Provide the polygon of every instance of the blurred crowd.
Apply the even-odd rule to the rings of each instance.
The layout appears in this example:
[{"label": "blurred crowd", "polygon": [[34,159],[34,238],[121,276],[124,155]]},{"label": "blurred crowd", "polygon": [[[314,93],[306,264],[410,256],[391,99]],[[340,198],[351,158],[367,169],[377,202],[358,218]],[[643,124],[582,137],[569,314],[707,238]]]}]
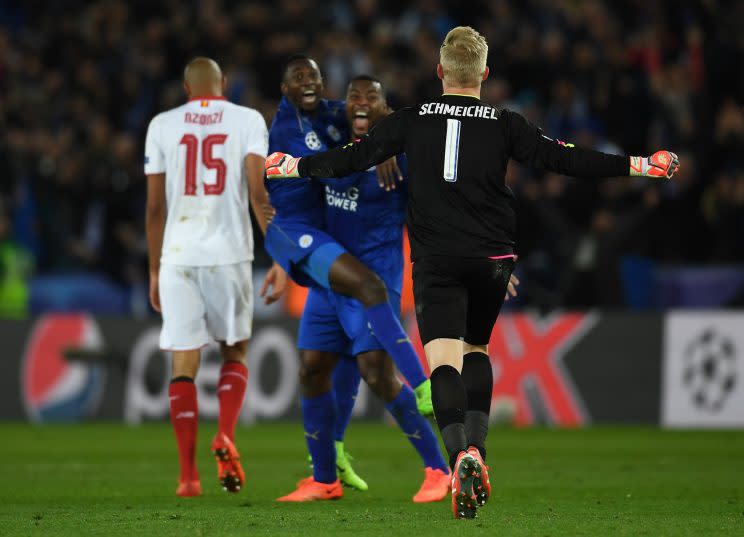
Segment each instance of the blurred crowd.
[{"label": "blurred crowd", "polygon": [[[654,185],[638,180],[581,181],[512,165],[507,180],[519,199],[520,270],[529,273],[529,301],[546,306],[623,305],[622,263],[629,258],[688,264],[744,262],[744,69],[744,3],[711,0],[677,1],[421,0],[403,3],[390,0],[203,0],[58,0],[0,4],[0,283],[0,296],[23,296],[18,284],[33,273],[102,272],[120,286],[142,286],[146,276],[143,212],[145,197],[142,156],[144,134],[151,116],[184,101],[181,79],[184,64],[196,54],[215,57],[228,75],[228,99],[259,109],[270,122],[278,103],[281,64],[289,55],[303,51],[318,59],[325,77],[327,97],[342,97],[349,77],[368,72],[384,80],[393,107],[409,105],[441,92],[435,73],[439,44],[450,27],[469,23],[488,38],[491,75],[482,92],[485,101],[520,111],[553,137],[610,152],[644,155],[654,148],[678,151],[683,165],[675,181]],[[259,263],[269,263],[258,241]]]}]

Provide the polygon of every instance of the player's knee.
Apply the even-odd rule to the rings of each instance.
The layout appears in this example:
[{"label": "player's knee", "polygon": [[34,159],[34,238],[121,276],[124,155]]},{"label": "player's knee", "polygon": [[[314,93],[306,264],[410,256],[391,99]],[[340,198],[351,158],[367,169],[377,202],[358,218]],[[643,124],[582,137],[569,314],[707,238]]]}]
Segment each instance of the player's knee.
[{"label": "player's knee", "polygon": [[301,364],[299,372],[299,380],[303,388],[319,388],[329,382],[333,368],[333,364],[317,356],[306,353],[301,353]]},{"label": "player's knee", "polygon": [[386,302],[388,299],[386,286],[380,277],[373,273],[370,273],[370,275],[364,279],[358,288],[358,296],[356,298],[366,306],[370,306]]},{"label": "player's knee", "polygon": [[220,343],[220,349],[221,355],[224,361],[237,361],[245,364],[247,356],[248,342],[249,341],[245,340],[229,345],[224,342]]},{"label": "player's knee", "polygon": [[470,353],[476,352],[483,353],[488,355],[488,344],[480,345],[471,344],[466,341],[463,345],[463,355],[466,355]]},{"label": "player's knee", "polygon": [[399,380],[395,377],[392,367],[387,367],[386,361],[388,357],[384,356],[378,357],[372,357],[364,360],[360,360],[360,372],[362,377],[374,394],[386,401],[392,400],[399,391],[401,384]]},{"label": "player's knee", "polygon": [[172,378],[186,377],[194,379],[199,368],[200,358],[200,350],[190,350],[188,351],[174,351],[172,359]]},{"label": "player's knee", "polygon": [[380,367],[368,366],[364,367],[360,367],[360,372],[363,379],[367,384],[373,393],[377,394],[382,386],[383,382],[383,374]]},{"label": "player's knee", "polygon": [[299,370],[299,379],[301,386],[307,386],[312,385],[314,380],[316,380],[320,375],[320,370],[312,364],[308,364],[303,361]]}]

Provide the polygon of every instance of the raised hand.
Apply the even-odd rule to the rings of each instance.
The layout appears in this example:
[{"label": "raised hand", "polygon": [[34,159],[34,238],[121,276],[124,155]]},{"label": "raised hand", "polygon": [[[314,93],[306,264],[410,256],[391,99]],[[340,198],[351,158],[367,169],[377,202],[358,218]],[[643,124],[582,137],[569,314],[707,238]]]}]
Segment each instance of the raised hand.
[{"label": "raised hand", "polygon": [[281,152],[275,152],[267,157],[265,164],[266,175],[268,179],[299,178],[299,173],[298,166],[300,159]]},{"label": "raised hand", "polygon": [[648,157],[630,157],[630,176],[640,176],[670,179],[679,168],[679,159],[676,154],[666,150],[662,150],[654,153]]}]

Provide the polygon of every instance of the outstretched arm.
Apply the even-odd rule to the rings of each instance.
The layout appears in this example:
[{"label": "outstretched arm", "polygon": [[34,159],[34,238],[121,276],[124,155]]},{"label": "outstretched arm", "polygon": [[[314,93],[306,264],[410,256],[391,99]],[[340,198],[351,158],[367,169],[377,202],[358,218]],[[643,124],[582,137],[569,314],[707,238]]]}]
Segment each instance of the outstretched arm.
[{"label": "outstretched arm", "polygon": [[351,173],[365,170],[403,151],[407,118],[405,111],[401,110],[390,115],[383,119],[366,135],[349,144],[332,150],[298,158],[282,153],[273,153],[266,161],[266,174],[269,179],[307,177],[316,178],[341,177]]},{"label": "outstretched arm", "polygon": [[505,110],[502,115],[507,131],[507,141],[511,157],[520,162],[562,174],[582,178],[618,177],[623,176],[644,176],[670,179],[679,167],[679,160],[675,154],[667,151],[659,151],[648,157],[632,157],[613,155],[579,147],[544,136],[539,128],[529,122],[519,114]]}]

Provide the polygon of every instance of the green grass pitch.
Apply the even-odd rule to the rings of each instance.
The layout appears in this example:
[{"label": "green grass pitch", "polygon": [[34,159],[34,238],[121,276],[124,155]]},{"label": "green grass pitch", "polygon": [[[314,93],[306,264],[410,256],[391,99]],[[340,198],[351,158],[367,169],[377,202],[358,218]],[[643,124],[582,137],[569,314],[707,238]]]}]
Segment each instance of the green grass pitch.
[{"label": "green grass pitch", "polygon": [[180,499],[174,495],[177,466],[174,443],[169,424],[152,424],[134,428],[112,424],[38,427],[18,424],[0,424],[0,535],[47,536],[65,535],[138,536],[235,536],[256,535],[299,536],[342,535],[429,536],[433,535],[564,536],[646,535],[657,536],[744,535],[744,432],[662,431],[651,428],[596,428],[580,430],[492,429],[489,443],[493,497],[476,520],[453,520],[448,502],[417,506],[410,501],[422,477],[417,457],[399,431],[385,425],[352,422],[346,443],[359,473],[370,482],[369,493],[348,492],[341,501],[291,505],[275,503],[274,498],[291,490],[295,482],[308,474],[300,425],[289,423],[240,428],[237,439],[245,464],[248,484],[240,494],[228,495],[218,487],[208,447],[215,427],[211,424],[200,425],[199,462],[205,495],[200,498]]}]

